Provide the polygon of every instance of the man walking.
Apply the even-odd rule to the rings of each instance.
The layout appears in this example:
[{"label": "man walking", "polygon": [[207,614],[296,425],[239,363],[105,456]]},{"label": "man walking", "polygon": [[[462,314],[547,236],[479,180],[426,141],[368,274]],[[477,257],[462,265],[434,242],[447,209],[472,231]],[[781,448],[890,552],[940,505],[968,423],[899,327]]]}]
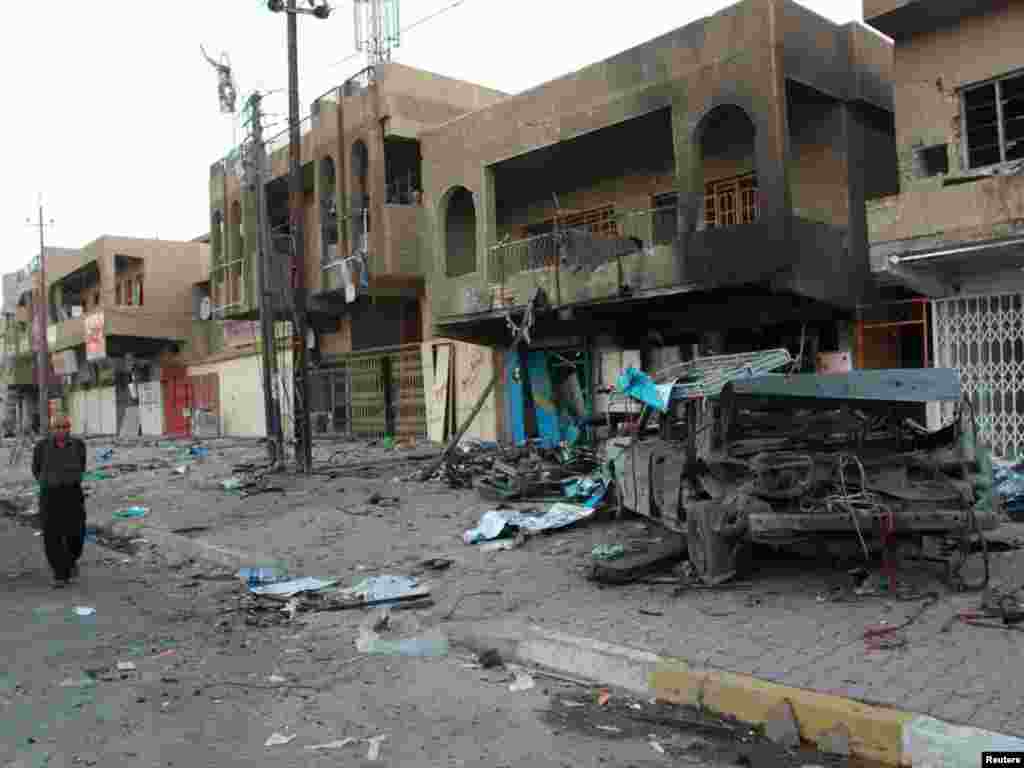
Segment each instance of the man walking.
[{"label": "man walking", "polygon": [[65,587],[70,579],[78,575],[78,561],[83,549],[86,517],[82,479],[86,464],[86,450],[84,442],[70,436],[70,421],[65,415],[56,419],[54,434],[38,442],[34,450],[32,468],[34,477],[40,483],[39,506],[46,556],[54,575],[54,587]]}]

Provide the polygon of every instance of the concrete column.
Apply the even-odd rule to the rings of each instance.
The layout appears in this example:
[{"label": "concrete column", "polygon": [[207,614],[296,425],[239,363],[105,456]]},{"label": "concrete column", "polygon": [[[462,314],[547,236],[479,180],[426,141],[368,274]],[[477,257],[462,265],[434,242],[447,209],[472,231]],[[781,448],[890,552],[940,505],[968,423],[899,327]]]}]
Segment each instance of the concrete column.
[{"label": "concrete column", "polygon": [[865,302],[870,276],[870,264],[867,219],[865,204],[866,176],[866,165],[869,159],[865,155],[866,140],[863,119],[857,112],[856,107],[847,102],[838,106],[842,127],[843,152],[846,160],[847,188],[849,207],[849,220],[847,232],[845,259],[848,266],[845,276],[849,283],[848,295],[853,304]]},{"label": "concrete column", "polygon": [[490,284],[489,265],[490,246],[495,242],[497,236],[496,213],[496,199],[495,176],[493,169],[485,166],[483,170],[482,181],[480,188],[480,194],[475,196],[477,233],[477,271],[484,280],[484,285]]}]

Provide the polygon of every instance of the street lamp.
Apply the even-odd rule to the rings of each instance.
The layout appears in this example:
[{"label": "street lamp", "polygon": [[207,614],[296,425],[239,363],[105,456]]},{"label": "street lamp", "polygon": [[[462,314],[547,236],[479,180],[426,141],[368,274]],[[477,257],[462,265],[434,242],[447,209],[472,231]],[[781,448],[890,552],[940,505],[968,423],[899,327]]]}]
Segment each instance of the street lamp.
[{"label": "street lamp", "polygon": [[310,391],[307,364],[307,339],[309,332],[307,309],[307,291],[305,281],[303,219],[303,183],[301,170],[298,74],[297,15],[307,14],[319,19],[328,19],[332,9],[323,1],[307,0],[310,8],[298,8],[295,0],[268,0],[267,7],[271,12],[287,14],[288,75],[289,81],[289,128],[290,140],[289,163],[290,232],[292,241],[292,254],[291,272],[294,301],[294,355],[293,374],[294,378],[296,455],[298,467],[304,475],[312,471],[312,431],[309,417]]}]

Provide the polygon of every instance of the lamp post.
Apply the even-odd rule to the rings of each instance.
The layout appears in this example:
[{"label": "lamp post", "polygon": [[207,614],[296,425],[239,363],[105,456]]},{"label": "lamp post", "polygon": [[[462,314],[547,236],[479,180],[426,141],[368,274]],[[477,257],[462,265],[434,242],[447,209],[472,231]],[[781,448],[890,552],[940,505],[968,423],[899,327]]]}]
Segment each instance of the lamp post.
[{"label": "lamp post", "polygon": [[294,326],[293,339],[294,347],[293,370],[294,380],[296,457],[299,470],[305,475],[312,471],[312,431],[309,416],[310,392],[307,364],[307,342],[308,334],[307,293],[305,275],[303,220],[303,184],[301,171],[298,75],[297,16],[304,13],[322,20],[328,18],[332,9],[325,3],[309,0],[310,8],[298,8],[295,0],[268,0],[267,7],[275,13],[287,13],[287,37],[288,55],[290,160],[289,164],[290,232],[292,243],[291,277],[294,300],[293,304]]}]

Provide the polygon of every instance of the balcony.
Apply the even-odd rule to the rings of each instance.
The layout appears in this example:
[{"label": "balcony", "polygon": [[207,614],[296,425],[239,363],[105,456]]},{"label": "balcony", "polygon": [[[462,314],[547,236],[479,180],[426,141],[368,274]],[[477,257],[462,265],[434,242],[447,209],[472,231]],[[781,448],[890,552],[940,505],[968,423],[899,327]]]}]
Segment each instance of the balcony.
[{"label": "balcony", "polygon": [[610,215],[593,224],[547,232],[530,237],[496,244],[489,249],[486,265],[486,287],[478,290],[468,283],[471,274],[455,280],[465,284],[463,297],[452,297],[461,307],[459,314],[497,310],[525,304],[537,288],[542,288],[554,304],[570,304],[620,297],[636,292],[679,285],[683,278],[675,252],[677,211],[674,205]]},{"label": "balcony", "polygon": [[965,15],[998,8],[1002,4],[996,0],[924,0],[863,0],[863,16],[865,23],[898,41],[905,39],[913,34],[927,32],[955,22]]}]

